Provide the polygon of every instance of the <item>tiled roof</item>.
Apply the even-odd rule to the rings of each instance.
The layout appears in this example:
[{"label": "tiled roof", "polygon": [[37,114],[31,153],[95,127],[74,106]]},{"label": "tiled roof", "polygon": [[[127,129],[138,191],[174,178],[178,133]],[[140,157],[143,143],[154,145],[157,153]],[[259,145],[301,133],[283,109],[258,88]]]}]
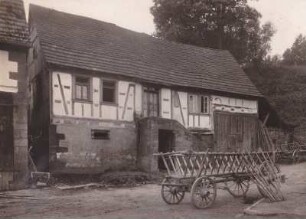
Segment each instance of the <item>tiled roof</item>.
[{"label": "tiled roof", "polygon": [[46,61],[50,63],[67,67],[74,67],[87,70],[131,77],[155,83],[212,90],[252,96],[262,96],[240,67],[233,57],[228,51],[208,49],[161,40],[142,33],[139,33],[122,28],[112,24],[88,18],[61,12],[45,8],[38,6],[30,5],[30,23],[36,26],[38,34]]},{"label": "tiled roof", "polygon": [[24,7],[23,2],[22,0],[0,0],[0,43],[7,43],[22,46],[29,46],[29,35],[28,26],[26,22]]}]

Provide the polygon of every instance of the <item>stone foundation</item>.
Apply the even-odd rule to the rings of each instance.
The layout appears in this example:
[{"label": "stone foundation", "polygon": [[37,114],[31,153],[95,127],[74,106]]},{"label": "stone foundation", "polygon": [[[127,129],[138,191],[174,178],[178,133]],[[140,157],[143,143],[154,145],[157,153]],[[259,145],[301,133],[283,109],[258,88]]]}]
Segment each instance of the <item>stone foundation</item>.
[{"label": "stone foundation", "polygon": [[173,144],[175,147],[171,150],[176,151],[183,151],[188,150],[201,151],[205,151],[209,148],[212,148],[213,142],[213,135],[211,134],[206,135],[202,134],[194,134],[192,133],[178,122],[174,120],[158,118],[145,118],[138,122],[139,137],[138,152],[137,161],[137,165],[139,169],[144,171],[151,172],[158,171],[158,159],[151,155],[159,152],[159,130],[167,130],[173,132],[174,138]]},{"label": "stone foundation", "polygon": [[[58,145],[51,145],[50,150],[50,173],[68,173],[89,174],[101,173],[106,171],[127,170],[131,170],[136,169],[136,151],[137,153],[136,143],[137,135],[135,126],[133,123],[123,122],[100,122],[95,120],[77,119],[59,119],[57,118],[53,120],[57,132],[51,134],[51,138],[58,138]],[[107,134],[109,136],[100,136],[107,139],[95,139],[93,132],[97,130]]]}]

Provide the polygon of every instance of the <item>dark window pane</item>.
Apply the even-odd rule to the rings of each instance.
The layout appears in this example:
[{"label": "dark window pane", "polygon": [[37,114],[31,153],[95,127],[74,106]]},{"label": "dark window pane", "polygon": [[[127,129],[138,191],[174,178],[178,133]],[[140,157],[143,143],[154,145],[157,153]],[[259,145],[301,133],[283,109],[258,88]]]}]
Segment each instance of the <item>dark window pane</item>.
[{"label": "dark window pane", "polygon": [[114,102],[114,90],[105,88],[103,90],[103,102]]},{"label": "dark window pane", "polygon": [[110,131],[108,130],[91,130],[91,133],[92,139],[99,139],[104,140],[102,139],[106,140],[110,139]]},{"label": "dark window pane", "polygon": [[115,82],[113,81],[103,81],[103,87],[107,88],[111,88],[115,89]]},{"label": "dark window pane", "polygon": [[208,101],[207,97],[201,96],[200,111],[202,113],[207,113],[208,112],[207,105],[207,101]]},{"label": "dark window pane", "polygon": [[87,84],[89,84],[89,78],[80,77],[76,77],[76,83]]},{"label": "dark window pane", "polygon": [[201,103],[200,107],[201,113],[208,113],[209,111],[209,106],[208,102],[209,100],[207,96],[201,96]]},{"label": "dark window pane", "polygon": [[115,93],[116,95],[115,88],[116,88],[115,83],[114,81],[103,81],[103,97],[102,101],[105,102],[115,103]]}]

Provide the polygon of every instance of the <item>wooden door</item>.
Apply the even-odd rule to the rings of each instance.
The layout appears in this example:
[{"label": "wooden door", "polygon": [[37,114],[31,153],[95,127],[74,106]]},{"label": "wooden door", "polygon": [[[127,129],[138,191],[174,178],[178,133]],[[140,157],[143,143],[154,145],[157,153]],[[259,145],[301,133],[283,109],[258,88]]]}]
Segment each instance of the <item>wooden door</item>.
[{"label": "wooden door", "polygon": [[214,112],[214,122],[215,136],[214,134],[215,142],[215,146],[214,150],[219,151],[236,151],[243,150],[245,151],[256,150],[257,146],[258,120],[257,116],[255,115],[240,114],[221,112]]},{"label": "wooden door", "polygon": [[9,96],[0,95],[0,171],[9,171],[13,169],[13,157],[14,153],[13,144],[13,110],[11,97]]}]

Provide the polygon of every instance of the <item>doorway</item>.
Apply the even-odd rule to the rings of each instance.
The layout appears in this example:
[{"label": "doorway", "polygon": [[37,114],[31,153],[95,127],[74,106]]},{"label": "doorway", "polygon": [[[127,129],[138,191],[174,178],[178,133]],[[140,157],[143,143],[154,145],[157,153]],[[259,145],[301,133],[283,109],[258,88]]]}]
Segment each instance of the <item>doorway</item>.
[{"label": "doorway", "polygon": [[0,148],[0,171],[9,171],[13,169],[14,159],[13,161],[14,156],[13,139],[13,108],[12,103],[13,103],[11,95],[0,94]]},{"label": "doorway", "polygon": [[[174,142],[175,139],[173,131],[169,130],[167,130],[159,129],[158,134],[158,139],[159,143],[158,146],[158,152],[163,153],[174,151],[175,147]],[[158,169],[161,170],[166,170],[166,168],[163,161],[161,157],[159,157],[158,162]]]}]

